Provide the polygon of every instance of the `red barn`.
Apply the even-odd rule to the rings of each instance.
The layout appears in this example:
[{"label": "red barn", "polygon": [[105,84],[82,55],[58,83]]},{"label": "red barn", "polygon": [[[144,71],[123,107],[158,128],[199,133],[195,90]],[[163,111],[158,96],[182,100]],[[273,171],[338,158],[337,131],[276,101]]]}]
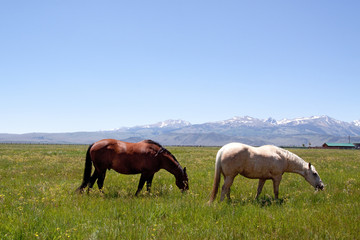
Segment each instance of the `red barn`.
[{"label": "red barn", "polygon": [[355,149],[355,145],[351,143],[324,143],[323,146],[324,148],[341,149]]}]

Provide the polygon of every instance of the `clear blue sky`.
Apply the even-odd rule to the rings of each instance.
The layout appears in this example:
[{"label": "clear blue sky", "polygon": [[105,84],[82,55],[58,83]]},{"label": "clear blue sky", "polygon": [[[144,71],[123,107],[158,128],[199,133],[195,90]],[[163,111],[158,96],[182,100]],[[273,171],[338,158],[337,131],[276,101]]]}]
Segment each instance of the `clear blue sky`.
[{"label": "clear blue sky", "polygon": [[214,1],[210,0],[88,1],[15,1],[0,2],[0,132],[7,133],[94,131],[153,123],[168,119],[181,119],[196,123],[222,120],[245,115],[260,118],[272,117],[276,119],[326,115],[348,122],[360,119],[360,1],[333,1],[329,0],[305,1]]}]

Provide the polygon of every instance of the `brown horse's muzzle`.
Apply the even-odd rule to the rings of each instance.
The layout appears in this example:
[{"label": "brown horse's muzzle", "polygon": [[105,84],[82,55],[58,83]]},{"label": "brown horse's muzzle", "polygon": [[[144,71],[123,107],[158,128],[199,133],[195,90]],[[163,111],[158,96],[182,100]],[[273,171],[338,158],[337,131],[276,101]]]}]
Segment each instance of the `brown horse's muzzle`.
[{"label": "brown horse's muzzle", "polygon": [[182,192],[184,192],[188,190],[189,190],[189,188],[188,181],[183,181],[184,187],[182,190]]}]

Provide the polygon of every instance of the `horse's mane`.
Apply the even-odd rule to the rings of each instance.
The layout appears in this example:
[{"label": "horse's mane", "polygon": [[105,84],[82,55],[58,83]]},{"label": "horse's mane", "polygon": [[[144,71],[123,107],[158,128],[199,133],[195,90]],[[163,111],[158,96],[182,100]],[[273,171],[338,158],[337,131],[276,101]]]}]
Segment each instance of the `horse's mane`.
[{"label": "horse's mane", "polygon": [[164,148],[160,145],[162,144],[159,144],[159,143],[149,139],[142,141],[149,144],[153,144],[161,148]]},{"label": "horse's mane", "polygon": [[159,143],[149,139],[142,141],[149,144],[153,144],[159,147],[160,147],[160,149],[158,153],[157,154],[161,152],[165,152],[171,156],[177,163],[179,163],[173,154],[165,148],[160,144]]},{"label": "horse's mane", "polygon": [[278,153],[283,157],[289,160],[300,163],[304,163],[305,161],[301,158],[295,154],[289,151],[282,148],[276,148],[278,149]]}]

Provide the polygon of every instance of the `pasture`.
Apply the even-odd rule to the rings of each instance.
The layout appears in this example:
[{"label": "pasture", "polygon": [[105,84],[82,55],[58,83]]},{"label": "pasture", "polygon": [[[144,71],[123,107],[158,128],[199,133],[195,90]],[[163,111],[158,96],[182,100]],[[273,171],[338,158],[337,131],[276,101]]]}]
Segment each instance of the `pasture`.
[{"label": "pasture", "polygon": [[279,200],[274,200],[272,182],[267,180],[259,200],[254,200],[258,181],[245,178],[241,176],[236,177],[231,190],[231,200],[219,203],[219,195],[211,207],[207,204],[213,183],[215,155],[219,148],[179,147],[167,147],[176,157],[182,166],[188,169],[190,190],[183,195],[176,186],[174,176],[162,169],[155,174],[150,195],[143,189],[138,197],[134,197],[140,175],[121,175],[113,171],[108,171],[104,185],[104,193],[100,193],[96,187],[88,194],[78,195],[75,191],[82,181],[87,146],[79,145],[14,145],[0,144],[0,239],[290,239],[357,239],[360,229],[360,150],[288,149],[314,165],[326,186],[324,191],[317,192],[298,174],[284,173],[279,192]]}]

